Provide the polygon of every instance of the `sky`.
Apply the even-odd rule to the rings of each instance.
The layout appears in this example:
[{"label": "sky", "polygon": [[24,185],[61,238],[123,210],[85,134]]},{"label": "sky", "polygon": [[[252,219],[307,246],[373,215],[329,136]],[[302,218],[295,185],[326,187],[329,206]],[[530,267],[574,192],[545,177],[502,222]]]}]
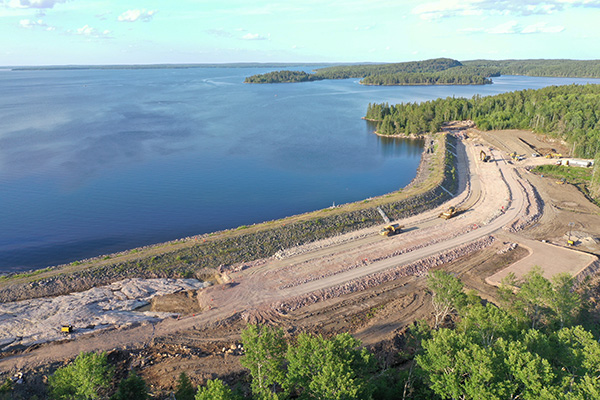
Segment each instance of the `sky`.
[{"label": "sky", "polygon": [[147,64],[168,63],[302,62],[397,62],[447,57],[459,60],[549,58],[600,59],[600,0],[464,0],[415,1],[399,0],[288,0],[284,1],[250,0],[0,0],[0,66],[31,65]]}]

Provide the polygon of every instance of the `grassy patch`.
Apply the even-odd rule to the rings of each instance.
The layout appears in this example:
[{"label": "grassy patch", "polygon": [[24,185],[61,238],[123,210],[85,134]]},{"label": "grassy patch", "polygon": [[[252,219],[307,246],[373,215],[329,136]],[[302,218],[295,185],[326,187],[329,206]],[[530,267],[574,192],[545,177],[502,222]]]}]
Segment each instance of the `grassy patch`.
[{"label": "grassy patch", "polygon": [[42,269],[33,271],[29,271],[21,273],[12,274],[10,275],[0,276],[0,281],[5,281],[11,279],[27,278],[36,276],[52,269],[51,267],[49,267]]},{"label": "grassy patch", "polygon": [[591,180],[593,169],[580,167],[571,167],[559,165],[543,165],[533,168],[532,172],[558,179],[566,179],[567,182],[573,184],[588,184]]}]

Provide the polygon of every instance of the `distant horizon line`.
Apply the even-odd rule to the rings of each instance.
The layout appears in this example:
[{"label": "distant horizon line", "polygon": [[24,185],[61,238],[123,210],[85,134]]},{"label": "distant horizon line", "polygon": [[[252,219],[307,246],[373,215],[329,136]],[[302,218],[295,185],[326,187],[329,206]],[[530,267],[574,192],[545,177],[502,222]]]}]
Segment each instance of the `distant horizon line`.
[{"label": "distant horizon line", "polygon": [[[401,63],[428,60],[418,60],[387,62],[366,61],[348,62],[246,62],[242,61],[238,62],[217,62],[195,63],[177,63],[173,62],[159,63],[137,63],[129,64],[125,63],[109,64],[51,64],[29,65],[8,65],[0,66],[0,70],[42,70],[109,69],[138,69],[179,68],[224,67],[228,66],[235,67],[250,67],[254,66],[261,67],[302,66],[343,65],[389,64]],[[599,59],[540,58],[521,59],[517,58],[495,59],[479,58],[470,60],[456,60],[460,62],[473,61],[581,61],[600,61]],[[450,58],[448,57],[437,57],[440,58]]]}]

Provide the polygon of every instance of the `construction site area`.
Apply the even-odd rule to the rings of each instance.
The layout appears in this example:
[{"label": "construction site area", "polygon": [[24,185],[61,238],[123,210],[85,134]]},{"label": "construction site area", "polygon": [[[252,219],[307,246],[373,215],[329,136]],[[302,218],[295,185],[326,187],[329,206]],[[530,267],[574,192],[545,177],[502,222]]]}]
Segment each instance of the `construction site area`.
[{"label": "construction site area", "polygon": [[519,278],[538,265],[548,279],[558,273],[567,272],[581,280],[590,275],[593,292],[600,296],[596,271],[600,266],[600,210],[575,187],[531,172],[531,166],[555,163],[570,152],[564,143],[547,139],[528,131],[482,131],[459,125],[446,131],[458,139],[448,148],[457,158],[458,190],[449,201],[434,209],[397,221],[382,221],[381,225],[290,248],[275,257],[223,267],[217,284],[194,287],[191,283],[175,293],[160,293],[152,298],[146,310],[155,313],[171,313],[160,318],[137,320],[121,327],[63,336],[50,342],[29,344],[25,347],[7,347],[0,356],[0,377],[21,374],[31,383],[30,390],[42,385],[48,373],[83,351],[108,351],[112,361],[124,369],[133,368],[148,382],[156,396],[172,390],[180,373],[185,371],[195,384],[203,384],[208,379],[220,378],[227,382],[237,381],[247,373],[240,363],[240,332],[249,323],[277,325],[292,336],[300,332],[311,332],[326,335],[349,332],[374,351],[381,365],[397,364],[405,330],[418,320],[433,320],[430,296],[426,289],[426,275],[431,269],[443,269],[459,276],[467,290],[475,290],[485,301],[498,302],[496,288],[510,272]]}]

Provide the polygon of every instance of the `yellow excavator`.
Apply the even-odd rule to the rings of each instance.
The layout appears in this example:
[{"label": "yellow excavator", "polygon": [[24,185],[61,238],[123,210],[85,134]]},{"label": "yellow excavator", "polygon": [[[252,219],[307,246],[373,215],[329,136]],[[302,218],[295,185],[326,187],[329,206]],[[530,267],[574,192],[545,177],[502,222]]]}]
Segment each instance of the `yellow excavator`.
[{"label": "yellow excavator", "polygon": [[392,236],[401,232],[403,227],[402,225],[396,224],[391,224],[386,226],[380,231],[380,235],[385,236]]},{"label": "yellow excavator", "polygon": [[490,161],[491,157],[484,152],[486,151],[481,150],[480,153],[480,160],[484,162],[486,162]]}]

